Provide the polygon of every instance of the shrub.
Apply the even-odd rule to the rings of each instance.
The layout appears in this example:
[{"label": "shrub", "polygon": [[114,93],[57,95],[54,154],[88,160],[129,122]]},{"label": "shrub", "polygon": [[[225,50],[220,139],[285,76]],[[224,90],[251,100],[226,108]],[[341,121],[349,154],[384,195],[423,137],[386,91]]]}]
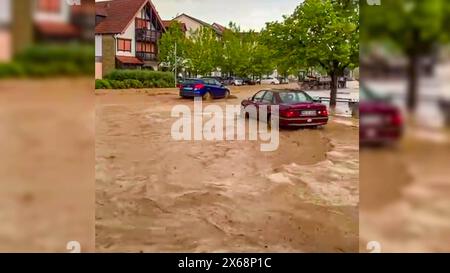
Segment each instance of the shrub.
[{"label": "shrub", "polygon": [[91,45],[57,45],[43,44],[32,46],[16,56],[15,62],[22,66],[25,74],[29,76],[45,76],[68,75],[92,75],[94,72],[94,65],[95,60],[94,47]]},{"label": "shrub", "polygon": [[165,88],[174,86],[174,81],[173,74],[169,72],[165,72],[146,70],[114,70],[107,74],[102,81],[98,80],[96,82],[96,88],[100,89],[103,88],[121,89],[136,88]]},{"label": "shrub", "polygon": [[123,81],[127,89],[128,88],[143,88],[143,84],[138,80],[132,79],[128,79]]},{"label": "shrub", "polygon": [[101,80],[96,80],[95,84],[95,88],[98,89],[111,89],[112,87],[109,81],[107,80],[103,80],[99,79]]},{"label": "shrub", "polygon": [[110,85],[111,83],[111,88],[114,89],[125,89],[127,88],[123,81],[115,80],[109,80]]},{"label": "shrub", "polygon": [[69,76],[78,75],[93,75],[95,58],[94,49],[92,45],[47,45],[36,45],[29,48],[16,56],[13,62],[0,64],[0,78],[9,77],[27,76],[36,77],[41,77],[67,75]]},{"label": "shrub", "polygon": [[122,81],[127,80],[136,80],[140,81],[143,85],[143,87],[161,87],[174,86],[174,81],[173,74],[169,72],[154,71],[148,70],[114,70],[106,75],[105,79]]},{"label": "shrub", "polygon": [[143,83],[143,87],[146,88],[154,88],[156,86],[154,82],[150,80],[145,80]]},{"label": "shrub", "polygon": [[0,63],[0,78],[11,77],[16,77],[24,75],[25,73],[24,69],[21,64],[17,63]]}]

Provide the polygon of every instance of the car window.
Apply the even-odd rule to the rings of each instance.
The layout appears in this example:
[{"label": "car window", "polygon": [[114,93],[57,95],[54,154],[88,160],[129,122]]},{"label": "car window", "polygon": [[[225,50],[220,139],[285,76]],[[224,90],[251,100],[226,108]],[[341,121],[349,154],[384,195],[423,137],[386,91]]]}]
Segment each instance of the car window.
[{"label": "car window", "polygon": [[213,82],[214,85],[221,86],[221,84],[218,80],[214,80],[214,84]]},{"label": "car window", "polygon": [[284,92],[280,92],[279,95],[280,98],[282,103],[289,103],[287,104],[294,103],[309,102],[313,102],[313,100],[310,96],[303,92],[295,92],[288,91]]},{"label": "car window", "polygon": [[214,83],[214,81],[213,80],[208,78],[209,79],[203,79],[205,83],[205,84],[209,85],[213,85]]},{"label": "car window", "polygon": [[272,103],[273,101],[273,93],[269,91],[267,91],[264,96],[262,100],[263,102],[268,103]]},{"label": "car window", "polygon": [[191,84],[202,83],[203,81],[204,80],[196,79],[187,79],[182,83],[187,84]]},{"label": "car window", "polygon": [[256,93],[253,98],[252,100],[255,101],[261,101],[261,100],[264,95],[266,91],[261,91],[257,93]]},{"label": "car window", "polygon": [[362,101],[379,101],[386,100],[389,98],[385,96],[384,97],[376,93],[372,90],[367,88],[367,86],[362,86],[360,89],[360,97]]}]

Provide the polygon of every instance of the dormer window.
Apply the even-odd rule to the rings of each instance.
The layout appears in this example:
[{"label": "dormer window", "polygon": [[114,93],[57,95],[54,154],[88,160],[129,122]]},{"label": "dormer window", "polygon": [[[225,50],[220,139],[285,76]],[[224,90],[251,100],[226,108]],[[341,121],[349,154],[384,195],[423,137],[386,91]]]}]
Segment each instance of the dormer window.
[{"label": "dormer window", "polygon": [[55,13],[59,13],[61,8],[61,1],[59,0],[38,0],[37,3],[37,10],[40,12]]}]

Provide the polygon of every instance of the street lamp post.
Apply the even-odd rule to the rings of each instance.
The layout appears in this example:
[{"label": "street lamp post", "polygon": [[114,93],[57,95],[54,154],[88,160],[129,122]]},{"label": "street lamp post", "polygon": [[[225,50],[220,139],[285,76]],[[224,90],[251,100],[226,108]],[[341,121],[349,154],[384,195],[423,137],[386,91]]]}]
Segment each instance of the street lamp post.
[{"label": "street lamp post", "polygon": [[175,84],[175,88],[177,85],[177,43],[175,42],[174,59],[175,59],[174,64],[174,72]]}]

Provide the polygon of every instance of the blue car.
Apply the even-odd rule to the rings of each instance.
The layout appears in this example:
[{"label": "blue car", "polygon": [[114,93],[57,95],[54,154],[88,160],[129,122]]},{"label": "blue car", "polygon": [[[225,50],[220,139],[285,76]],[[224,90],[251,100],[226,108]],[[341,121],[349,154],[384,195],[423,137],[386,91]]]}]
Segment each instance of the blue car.
[{"label": "blue car", "polygon": [[199,79],[187,79],[181,84],[180,89],[180,96],[184,98],[195,97],[201,97],[206,100],[218,98],[227,98],[230,94],[230,90],[228,89],[222,84],[213,78],[203,78]]}]

